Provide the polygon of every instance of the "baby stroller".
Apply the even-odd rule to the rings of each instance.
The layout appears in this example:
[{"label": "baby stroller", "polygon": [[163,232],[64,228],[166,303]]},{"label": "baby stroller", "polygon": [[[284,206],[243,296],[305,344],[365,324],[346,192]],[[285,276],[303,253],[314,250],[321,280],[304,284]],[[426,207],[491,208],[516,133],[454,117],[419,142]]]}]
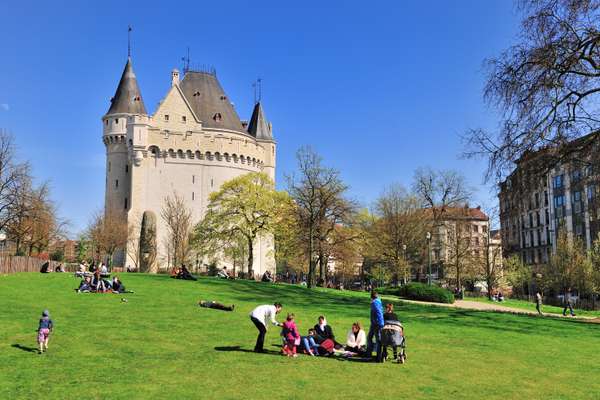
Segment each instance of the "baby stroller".
[{"label": "baby stroller", "polygon": [[392,347],[394,358],[398,363],[403,364],[405,363],[407,358],[406,351],[406,338],[405,338],[403,325],[398,321],[386,320],[384,326],[381,331],[381,344],[383,347],[382,356],[384,360],[388,360],[387,348],[388,346]]}]

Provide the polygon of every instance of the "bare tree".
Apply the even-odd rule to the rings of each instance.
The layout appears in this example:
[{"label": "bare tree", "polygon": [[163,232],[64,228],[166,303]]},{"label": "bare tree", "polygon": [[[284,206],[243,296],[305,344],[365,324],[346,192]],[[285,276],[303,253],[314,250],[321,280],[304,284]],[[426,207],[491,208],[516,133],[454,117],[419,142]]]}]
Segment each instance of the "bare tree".
[{"label": "bare tree", "polygon": [[478,257],[475,257],[474,250],[472,243],[472,225],[458,214],[457,217],[445,224],[446,238],[445,246],[448,251],[448,263],[451,267],[448,274],[455,282],[457,290],[461,290],[463,279],[467,276],[473,275],[474,270]]},{"label": "bare tree", "polygon": [[105,213],[98,211],[92,217],[86,231],[86,236],[94,247],[97,256],[101,258],[106,256],[108,260],[109,268],[113,261],[113,257],[118,250],[126,252],[126,248],[129,238],[129,231],[125,215],[121,213]]},{"label": "bare tree", "polygon": [[166,197],[163,202],[163,206],[161,210],[161,216],[165,223],[168,231],[168,234],[165,245],[169,255],[169,261],[175,266],[186,263],[190,253],[190,236],[192,232],[192,212],[187,206],[182,196],[177,193]]},{"label": "bare tree", "polygon": [[321,157],[309,147],[303,147],[297,153],[299,178],[288,176],[288,192],[296,204],[297,218],[306,244],[309,263],[308,282],[308,287],[314,287],[316,279],[316,261],[319,260],[322,282],[325,283],[325,271],[328,257],[326,248],[327,243],[335,229],[335,225],[346,222],[353,217],[355,205],[344,197],[348,188],[341,180],[339,171],[323,166]]},{"label": "bare tree", "polygon": [[442,220],[448,207],[453,207],[460,206],[467,202],[471,195],[471,190],[467,185],[464,176],[457,171],[449,170],[442,170],[436,171],[430,168],[420,168],[415,173],[413,184],[413,189],[416,195],[420,198],[423,207],[430,209],[435,227]]},{"label": "bare tree", "polygon": [[[469,157],[485,156],[488,160],[487,179],[502,179],[513,167],[515,161],[544,148],[544,157],[539,166],[546,170],[561,162],[582,159],[581,154],[596,155],[596,133],[600,128],[600,109],[597,105],[600,97],[600,24],[600,2],[596,0],[522,0],[517,3],[523,15],[520,38],[517,44],[504,51],[496,57],[485,61],[487,80],[484,92],[484,99],[503,114],[499,130],[495,132],[479,129],[471,129],[465,136],[466,146],[465,155]],[[595,134],[578,141],[572,140],[591,133]]]},{"label": "bare tree", "polygon": [[24,189],[31,187],[30,166],[26,163],[20,163],[15,160],[15,149],[12,135],[0,130],[0,231],[6,231],[7,225],[14,221],[22,205]]},{"label": "bare tree", "polygon": [[421,203],[415,195],[410,193],[400,185],[392,185],[385,190],[376,201],[375,208],[377,219],[374,225],[374,236],[373,245],[382,261],[389,265],[392,273],[403,278],[406,283],[408,279],[410,262],[417,262],[422,260],[416,258],[426,246],[426,232],[431,229],[430,220],[423,217],[421,210]]}]

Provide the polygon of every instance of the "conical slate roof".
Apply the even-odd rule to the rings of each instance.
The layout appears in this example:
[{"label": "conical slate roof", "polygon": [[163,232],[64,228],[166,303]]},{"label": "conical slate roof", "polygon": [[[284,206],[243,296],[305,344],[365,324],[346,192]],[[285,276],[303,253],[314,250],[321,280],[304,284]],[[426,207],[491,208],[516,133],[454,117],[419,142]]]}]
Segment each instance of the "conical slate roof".
[{"label": "conical slate roof", "polygon": [[208,72],[188,71],[179,86],[189,103],[195,113],[205,127],[214,128],[227,129],[239,132],[245,132],[239,117],[214,74]]},{"label": "conical slate roof", "polygon": [[111,101],[111,105],[106,115],[121,113],[138,114],[146,114],[146,110],[142,99],[140,90],[138,86],[135,74],[132,65],[131,58],[129,56],[115,94]]},{"label": "conical slate roof", "polygon": [[254,108],[252,116],[248,126],[248,131],[250,134],[258,139],[269,140],[273,139],[270,125],[269,125],[265,116],[260,102],[257,102]]}]

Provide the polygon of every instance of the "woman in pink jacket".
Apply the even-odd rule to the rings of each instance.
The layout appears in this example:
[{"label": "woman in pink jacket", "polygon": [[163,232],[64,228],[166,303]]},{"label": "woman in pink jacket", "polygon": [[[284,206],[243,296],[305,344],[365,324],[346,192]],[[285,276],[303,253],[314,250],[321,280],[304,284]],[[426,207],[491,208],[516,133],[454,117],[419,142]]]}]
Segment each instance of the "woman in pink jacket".
[{"label": "woman in pink jacket", "polygon": [[291,313],[287,315],[286,321],[282,325],[282,336],[284,337],[285,343],[283,349],[283,353],[289,357],[297,357],[296,348],[300,341],[300,335],[294,320],[295,314]]}]

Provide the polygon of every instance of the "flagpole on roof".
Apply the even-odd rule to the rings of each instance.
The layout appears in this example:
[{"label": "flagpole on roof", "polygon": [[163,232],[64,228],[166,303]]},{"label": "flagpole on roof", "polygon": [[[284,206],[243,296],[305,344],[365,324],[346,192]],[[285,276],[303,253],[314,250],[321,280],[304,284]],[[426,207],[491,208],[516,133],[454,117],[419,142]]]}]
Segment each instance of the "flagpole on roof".
[{"label": "flagpole on roof", "polygon": [[128,25],[128,58],[131,57],[131,33],[132,29],[131,25]]}]

